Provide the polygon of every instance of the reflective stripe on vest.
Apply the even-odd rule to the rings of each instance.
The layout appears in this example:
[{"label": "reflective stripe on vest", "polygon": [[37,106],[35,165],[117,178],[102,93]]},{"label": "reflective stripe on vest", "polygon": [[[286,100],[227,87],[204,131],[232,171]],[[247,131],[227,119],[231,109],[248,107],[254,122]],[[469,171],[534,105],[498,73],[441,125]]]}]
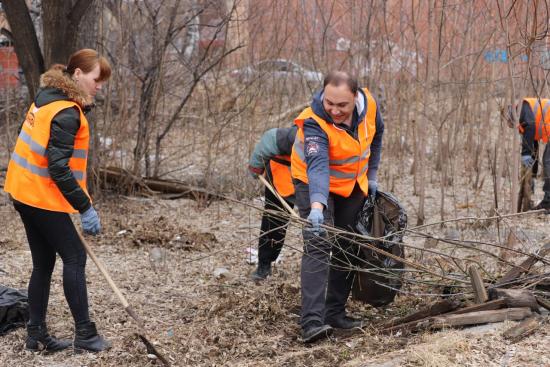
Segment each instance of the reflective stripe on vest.
[{"label": "reflective stripe on vest", "polygon": [[529,98],[525,98],[524,101],[528,102],[534,115],[535,119],[535,135],[534,139],[537,141],[541,140],[546,143],[549,139],[550,135],[550,99]]},{"label": "reflective stripe on vest", "polygon": [[[19,135],[19,139],[26,143],[30,146],[30,150],[38,155],[42,156],[46,158],[46,149],[36,142],[32,140],[31,136],[24,130],[22,129]],[[72,158],[76,158],[87,159],[87,150],[83,149],[74,149],[73,151]],[[74,171],[72,172],[76,174],[76,172],[83,178],[83,172],[79,171]]]},{"label": "reflective stripe on vest", "polygon": [[[366,160],[370,153],[370,147],[359,156],[353,156],[345,159],[337,160],[329,160],[329,175],[336,178],[347,179],[354,179],[357,175],[354,173],[348,173],[342,172],[334,168],[331,168],[331,166],[342,166],[348,164],[356,163],[362,160]],[[296,152],[300,159],[304,162],[306,161],[304,153],[304,144],[301,140],[296,139],[293,146]],[[359,176],[368,170],[368,162],[366,162],[363,168],[359,171]]]},{"label": "reflective stripe on vest", "polygon": [[[11,158],[13,161],[23,168],[27,169],[32,173],[40,176],[46,178],[51,178],[47,168],[42,168],[32,164],[15,152],[13,152]],[[78,171],[73,170],[72,172],[76,180],[84,180],[84,172]]]},{"label": "reflective stripe on vest", "polygon": [[368,160],[370,156],[370,145],[376,131],[376,103],[366,87],[364,91],[367,100],[366,113],[365,119],[359,123],[357,140],[349,135],[347,131],[325,121],[313,113],[312,108],[307,108],[296,118],[295,123],[299,128],[293,148],[291,157],[292,163],[292,177],[308,184],[307,169],[304,145],[303,124],[306,119],[314,119],[327,135],[329,142],[329,192],[348,198],[357,182],[366,196],[368,192]]},{"label": "reflective stripe on vest", "polygon": [[76,108],[80,115],[80,127],[75,136],[73,153],[68,162],[68,166],[79,185],[87,196],[86,179],[87,155],[89,144],[89,128],[87,120],[77,103],[70,101],[56,101],[38,108],[33,104],[29,109],[17,140],[9,164],[4,189],[16,200],[31,206],[47,210],[71,213],[77,212],[67,201],[55,183],[51,178],[48,169],[47,147],[50,136],[51,123],[54,117],[61,111],[68,108]]}]

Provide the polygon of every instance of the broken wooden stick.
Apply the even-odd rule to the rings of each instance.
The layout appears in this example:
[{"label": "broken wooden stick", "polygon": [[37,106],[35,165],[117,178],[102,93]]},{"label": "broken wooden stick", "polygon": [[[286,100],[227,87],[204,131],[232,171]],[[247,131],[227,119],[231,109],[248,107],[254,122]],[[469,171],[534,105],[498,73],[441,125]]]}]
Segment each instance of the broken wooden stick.
[{"label": "broken wooden stick", "polygon": [[472,285],[474,292],[474,297],[475,303],[480,304],[486,302],[489,298],[487,292],[485,288],[484,283],[479,271],[475,265],[470,265],[468,269]]},{"label": "broken wooden stick", "polygon": [[390,334],[400,332],[404,334],[415,332],[427,328],[433,316],[429,316],[424,318],[397,325],[392,327],[386,328],[381,330],[381,333]]},{"label": "broken wooden stick", "polygon": [[509,270],[495,285],[496,287],[505,285],[518,278],[524,273],[528,272],[533,265],[541,258],[545,257],[546,255],[550,253],[550,241],[544,245],[535,253],[531,255],[526,259],[519,265]]}]

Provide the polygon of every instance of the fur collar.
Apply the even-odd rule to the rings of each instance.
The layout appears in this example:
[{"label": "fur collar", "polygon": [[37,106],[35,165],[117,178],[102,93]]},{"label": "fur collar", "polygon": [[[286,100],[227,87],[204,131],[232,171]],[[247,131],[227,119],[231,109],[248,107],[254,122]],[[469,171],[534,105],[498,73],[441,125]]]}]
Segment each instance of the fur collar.
[{"label": "fur collar", "polygon": [[72,79],[69,75],[64,73],[60,70],[53,69],[48,71],[41,75],[40,80],[40,88],[55,88],[61,90],[71,100],[77,103],[82,107],[91,106],[93,102],[92,97],[87,95]]}]

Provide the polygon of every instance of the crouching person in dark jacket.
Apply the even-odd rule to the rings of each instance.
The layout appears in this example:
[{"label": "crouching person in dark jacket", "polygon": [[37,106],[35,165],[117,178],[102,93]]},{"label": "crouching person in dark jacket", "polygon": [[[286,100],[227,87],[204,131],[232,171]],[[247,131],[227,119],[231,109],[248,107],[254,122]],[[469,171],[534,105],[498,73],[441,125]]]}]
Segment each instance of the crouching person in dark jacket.
[{"label": "crouching person in dark jacket", "polygon": [[[294,206],[294,187],[292,183],[290,168],[290,156],[297,130],[296,126],[288,128],[277,128],[271,129],[264,133],[260,140],[256,145],[249,162],[249,171],[253,177],[264,174],[277,192],[290,206]],[[289,220],[288,214],[277,197],[266,186],[265,191],[265,210],[262,217],[258,249],[258,266],[251,276],[252,280],[261,281],[271,274],[271,264],[279,257],[284,241]],[[282,216],[276,216],[268,211],[280,211]]]}]

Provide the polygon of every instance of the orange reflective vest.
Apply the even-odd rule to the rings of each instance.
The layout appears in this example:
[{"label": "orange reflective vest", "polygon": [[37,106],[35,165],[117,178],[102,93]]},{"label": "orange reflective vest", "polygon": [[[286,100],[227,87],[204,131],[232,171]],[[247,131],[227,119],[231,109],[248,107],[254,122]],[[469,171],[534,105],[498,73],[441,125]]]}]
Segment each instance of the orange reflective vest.
[{"label": "orange reflective vest", "polygon": [[290,156],[276,156],[275,159],[270,159],[270,168],[272,176],[273,184],[277,192],[283,197],[288,197],[294,195],[294,186],[292,182]]},{"label": "orange reflective vest", "polygon": [[80,113],[80,127],[75,137],[73,154],[69,161],[69,167],[80,186],[88,196],[86,181],[87,157],[89,145],[89,126],[87,120],[78,104],[71,101],[56,101],[38,108],[32,104],[26,116],[9,163],[4,189],[16,200],[28,205],[46,210],[70,213],[78,212],[69,204],[49,174],[46,149],[48,145],[52,119],[61,111],[68,108],[77,107]]},{"label": "orange reflective vest", "polygon": [[357,182],[364,193],[368,195],[368,162],[370,155],[370,146],[376,131],[376,103],[368,89],[363,89],[366,96],[367,102],[365,119],[358,124],[358,140],[349,135],[346,131],[331,123],[327,122],[315,114],[309,106],[295,119],[295,124],[299,127],[291,156],[291,167],[292,177],[297,179],[308,184],[307,167],[304,152],[304,140],[303,125],[305,120],[310,118],[316,121],[327,135],[329,142],[329,192],[348,198]]},{"label": "orange reflective vest", "polygon": [[[536,130],[535,131],[535,141],[541,140],[545,143],[547,143],[550,136],[550,99],[526,98],[523,100],[529,103],[535,117]],[[523,133],[522,129],[519,131]]]}]

